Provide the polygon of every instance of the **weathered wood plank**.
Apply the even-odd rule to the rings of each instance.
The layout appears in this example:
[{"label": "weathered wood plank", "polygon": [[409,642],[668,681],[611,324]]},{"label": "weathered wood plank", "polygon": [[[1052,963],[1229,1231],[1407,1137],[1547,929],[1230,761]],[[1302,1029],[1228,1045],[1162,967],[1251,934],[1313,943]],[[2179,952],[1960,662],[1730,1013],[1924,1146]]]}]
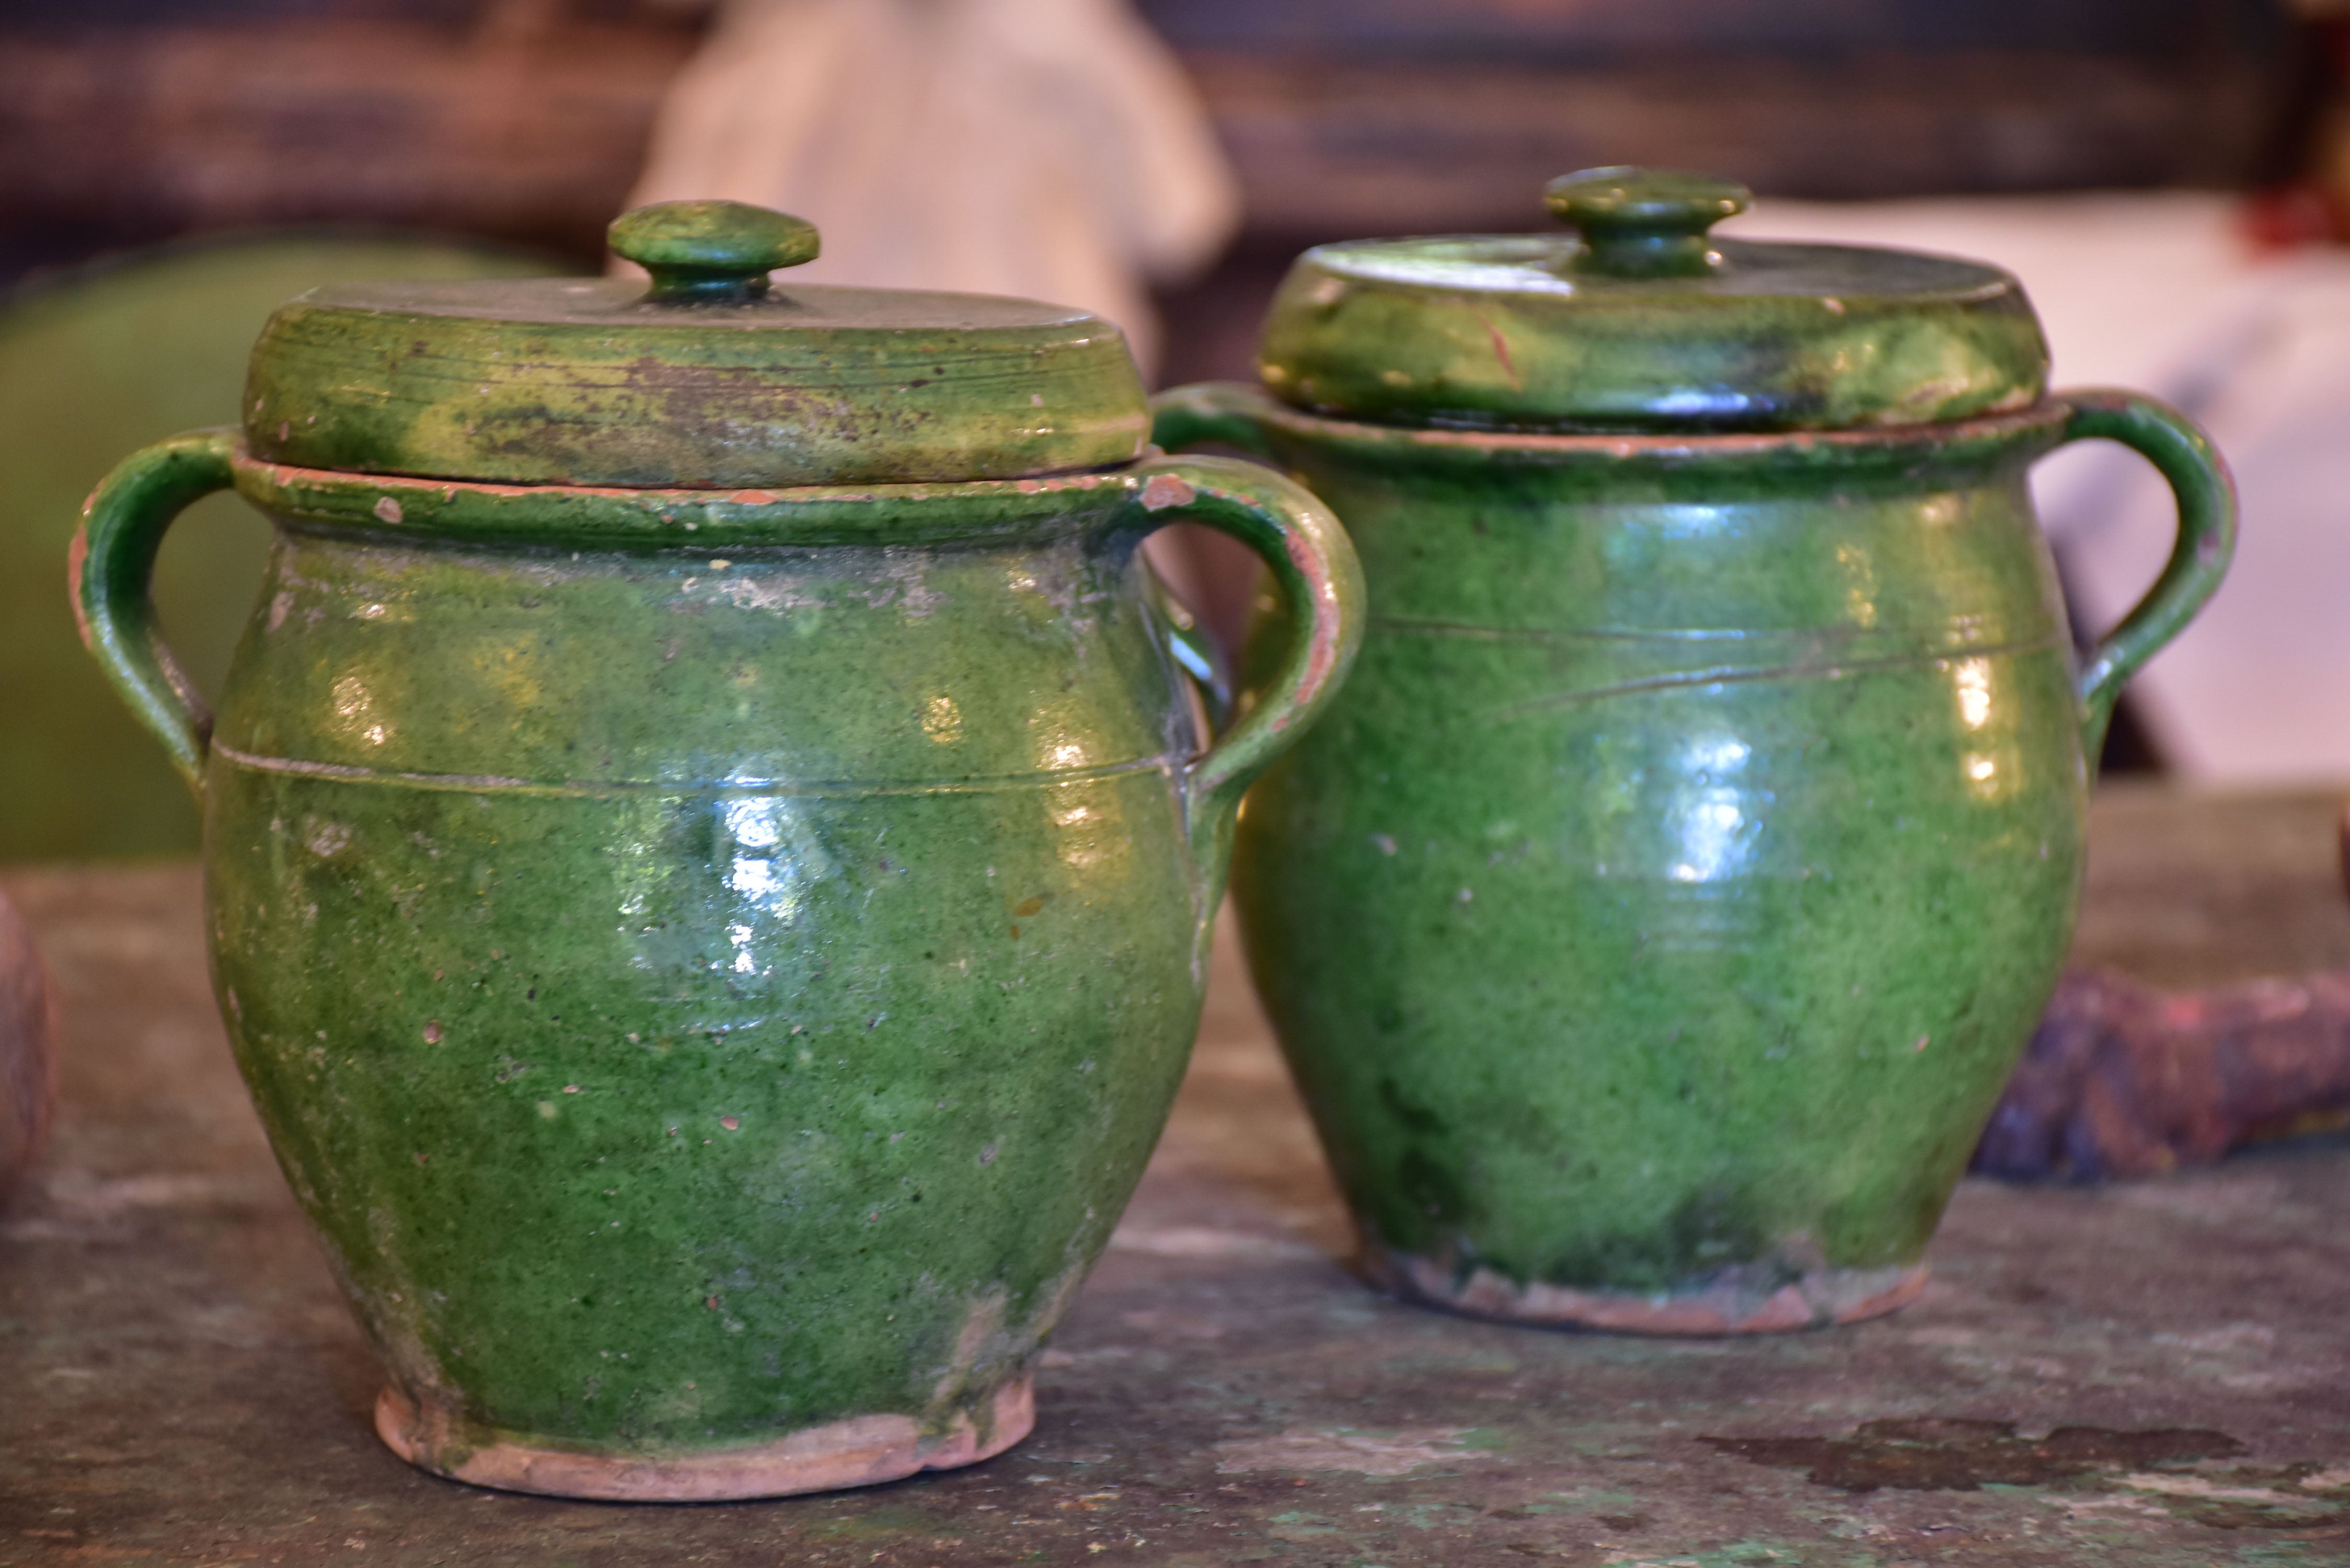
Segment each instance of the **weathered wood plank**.
[{"label": "weathered wood plank", "polygon": [[1575,168],[1622,161],[1712,170],[1775,194],[1835,197],[2168,184],[2237,185],[2253,179],[2274,102],[2260,71],[2240,62],[2181,65],[2107,57],[1970,52],[1856,58],[1761,58],[1725,54],[1575,67],[1445,62],[1368,62],[1232,54],[1195,55],[1191,61],[1246,184],[1253,227],[1313,240],[1352,234],[1545,227],[1538,194],[1545,179]]},{"label": "weathered wood plank", "polygon": [[29,246],[49,225],[123,242],[226,226],[338,221],[424,226],[594,253],[634,179],[660,95],[696,42],[691,31],[568,25],[517,34],[472,34],[405,23],[328,21],[258,27],[158,27],[0,36],[0,210],[12,213],[12,242]]}]

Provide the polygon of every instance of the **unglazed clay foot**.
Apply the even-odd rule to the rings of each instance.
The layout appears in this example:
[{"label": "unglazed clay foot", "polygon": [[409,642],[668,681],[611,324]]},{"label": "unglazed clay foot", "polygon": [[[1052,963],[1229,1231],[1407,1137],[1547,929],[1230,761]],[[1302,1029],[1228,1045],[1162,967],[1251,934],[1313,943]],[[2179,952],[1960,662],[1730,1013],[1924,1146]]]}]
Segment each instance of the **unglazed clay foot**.
[{"label": "unglazed clay foot", "polygon": [[1729,1269],[1700,1287],[1651,1294],[1585,1290],[1542,1283],[1522,1284],[1484,1267],[1461,1279],[1433,1260],[1392,1251],[1366,1240],[1360,1267],[1375,1285],[1403,1299],[1493,1321],[1646,1334],[1696,1336],[1787,1332],[1855,1323],[1890,1313],[1910,1303],[1922,1292],[1929,1271],[1925,1263],[1875,1269],[1814,1268],[1789,1281],[1775,1270],[1769,1283],[1757,1283]]},{"label": "unglazed clay foot", "polygon": [[648,1453],[609,1452],[554,1446],[475,1424],[387,1386],[379,1397],[375,1416],[376,1431],[394,1452],[418,1468],[469,1483],[508,1490],[606,1501],[705,1501],[775,1497],[878,1484],[929,1469],[953,1469],[992,1458],[1026,1437],[1035,1423],[1033,1377],[1024,1374],[998,1389],[977,1420],[970,1410],[958,1411],[943,1429],[931,1430],[910,1415],[871,1415],[806,1428],[756,1444]]}]

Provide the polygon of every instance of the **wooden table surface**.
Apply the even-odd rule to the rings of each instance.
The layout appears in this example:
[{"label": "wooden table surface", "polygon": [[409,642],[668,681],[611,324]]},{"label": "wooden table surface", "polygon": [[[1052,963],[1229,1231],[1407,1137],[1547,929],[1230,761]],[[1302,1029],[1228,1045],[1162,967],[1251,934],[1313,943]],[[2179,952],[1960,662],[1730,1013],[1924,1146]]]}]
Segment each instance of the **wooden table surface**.
[{"label": "wooden table surface", "polygon": [[[1669,1342],[1502,1328],[1401,1306],[1368,1293],[1346,1272],[1347,1221],[1228,946],[1221,947],[1200,1054],[1141,1192],[1042,1368],[1035,1435],[990,1463],[848,1494],[729,1506],[599,1505],[489,1493],[419,1475],[385,1452],[368,1428],[376,1373],[267,1151],[228,1057],[206,989],[192,868],[24,870],[0,879],[41,938],[65,992],[65,1100],[52,1151],[0,1217],[0,1564],[868,1564],[1405,1565],[2132,1564],[2350,1565],[2350,1139],[2307,1139],[2156,1181],[2091,1189],[1967,1183],[1947,1218],[1924,1300],[1892,1318],[1846,1330],[1744,1342]],[[2140,788],[2102,794],[2078,958],[2177,985],[2350,963],[2350,911],[2336,880],[2330,801],[2207,799]]]}]

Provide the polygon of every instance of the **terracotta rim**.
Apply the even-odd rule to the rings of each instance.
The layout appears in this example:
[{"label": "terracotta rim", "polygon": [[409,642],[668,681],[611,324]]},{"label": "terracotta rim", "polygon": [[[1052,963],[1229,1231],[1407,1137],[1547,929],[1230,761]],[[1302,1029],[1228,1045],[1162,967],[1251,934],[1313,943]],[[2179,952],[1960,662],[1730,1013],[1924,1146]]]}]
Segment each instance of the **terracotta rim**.
[{"label": "terracotta rim", "polygon": [[804,1429],[759,1443],[700,1450],[630,1453],[562,1447],[467,1421],[433,1401],[419,1402],[394,1386],[384,1387],[375,1407],[375,1430],[394,1453],[419,1469],[478,1486],[552,1496],[627,1501],[708,1501],[776,1497],[879,1484],[929,1469],[956,1469],[993,1458],[1028,1436],[1035,1420],[1033,1377],[1025,1373],[996,1390],[975,1420],[972,1408],[960,1409],[943,1428],[929,1428],[911,1415],[868,1415]]},{"label": "terracotta rim", "polygon": [[1098,533],[1111,524],[1148,533],[1170,509],[1210,504],[1265,477],[1261,469],[1145,449],[1135,460],[1117,465],[1023,478],[719,489],[518,483],[306,468],[258,460],[234,432],[214,432],[237,493],[272,517],[307,526],[358,529],[382,538],[534,544],[598,549],[650,545],[695,553],[760,546],[944,544],[980,538],[997,544],[1032,544]]},{"label": "terracotta rim", "polygon": [[1818,430],[1589,431],[1526,431],[1383,424],[1298,408],[1253,385],[1209,381],[1162,394],[1154,403],[1159,417],[1198,426],[1177,444],[1226,441],[1274,461],[1265,431],[1367,459],[1548,466],[1636,462],[1677,467],[1723,462],[1839,466],[1861,459],[1903,464],[1927,458],[1939,462],[1995,462],[2018,450],[2017,442],[2054,445],[2083,402],[2104,395],[2095,389],[2069,389],[2047,394],[2028,406],[1952,421]]},{"label": "terracotta rim", "polygon": [[[605,501],[646,513],[722,506],[742,510],[812,504],[999,496],[1051,496],[1072,491],[1136,489],[1152,475],[1134,473],[1140,465],[1168,459],[1148,445],[1120,462],[1020,476],[973,479],[721,487],[714,486],[582,484],[446,477],[353,469],[317,469],[255,456],[240,433],[230,432],[234,470],[248,489],[248,499],[289,510],[325,499],[354,499],[366,513],[387,497],[403,511],[411,500],[464,496],[488,502],[536,503],[551,497],[584,502]],[[400,518],[379,515],[378,522],[396,527]]]},{"label": "terracotta rim", "polygon": [[1373,1284],[1402,1299],[1492,1321],[1651,1335],[1707,1336],[1793,1332],[1856,1323],[1894,1312],[1918,1299],[1930,1272],[1924,1262],[1877,1269],[1814,1269],[1768,1291],[1731,1279],[1695,1289],[1659,1294],[1589,1291],[1539,1283],[1523,1285],[1489,1268],[1479,1268],[1464,1281],[1435,1260],[1389,1251],[1366,1240],[1359,1266]]}]

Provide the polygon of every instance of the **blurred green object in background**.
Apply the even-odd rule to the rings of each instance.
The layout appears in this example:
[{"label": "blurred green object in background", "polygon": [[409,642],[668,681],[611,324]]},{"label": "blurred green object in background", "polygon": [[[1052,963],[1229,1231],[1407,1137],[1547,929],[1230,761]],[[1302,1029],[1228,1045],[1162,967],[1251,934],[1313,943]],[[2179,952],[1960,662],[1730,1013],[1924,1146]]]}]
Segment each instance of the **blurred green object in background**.
[{"label": "blurred green object in background", "polygon": [[[221,237],[132,254],[28,285],[0,303],[0,862],[190,852],[198,845],[198,812],[185,787],[112,693],[78,639],[66,588],[66,556],[84,498],[114,462],[148,443],[184,430],[236,423],[248,350],[276,306],[317,286],[343,282],[542,275],[576,269],[527,253],[438,239],[279,232]],[[155,597],[173,647],[202,690],[216,691],[256,591],[267,542],[267,525],[238,499],[219,494],[192,506],[167,537],[157,566]]]}]

